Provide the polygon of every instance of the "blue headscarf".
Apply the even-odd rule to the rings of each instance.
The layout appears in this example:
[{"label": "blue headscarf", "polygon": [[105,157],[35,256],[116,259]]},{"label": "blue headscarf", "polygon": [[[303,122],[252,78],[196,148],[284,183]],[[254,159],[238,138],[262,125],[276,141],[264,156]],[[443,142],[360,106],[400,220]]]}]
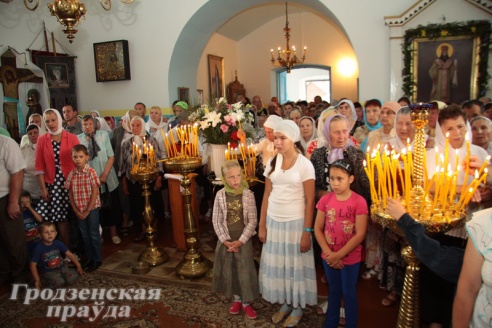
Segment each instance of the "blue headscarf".
[{"label": "blue headscarf", "polygon": [[[376,130],[382,127],[382,125],[379,119],[378,120],[377,124],[373,125],[369,124],[366,117],[366,108],[364,108],[363,113],[363,119],[366,127],[369,132]],[[366,136],[366,137],[362,142],[360,146],[360,149],[365,153],[367,150],[368,140],[368,136]],[[379,100],[380,106],[380,110],[381,108],[381,103]]]}]

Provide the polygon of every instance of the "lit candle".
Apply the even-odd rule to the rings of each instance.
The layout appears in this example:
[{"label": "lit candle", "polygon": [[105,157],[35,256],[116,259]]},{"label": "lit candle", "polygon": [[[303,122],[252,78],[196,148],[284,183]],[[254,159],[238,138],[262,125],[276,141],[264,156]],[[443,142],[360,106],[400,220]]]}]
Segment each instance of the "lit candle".
[{"label": "lit candle", "polygon": [[463,199],[465,193],[467,180],[469,180],[467,178],[469,174],[470,154],[470,143],[468,134],[467,132],[465,136],[467,152],[465,160],[465,168],[463,182],[461,191],[461,195],[460,199]]},{"label": "lit candle", "polygon": [[484,171],[484,170],[487,166],[489,162],[490,158],[490,156],[487,156],[485,161],[483,163],[479,171],[479,173],[480,177]]}]

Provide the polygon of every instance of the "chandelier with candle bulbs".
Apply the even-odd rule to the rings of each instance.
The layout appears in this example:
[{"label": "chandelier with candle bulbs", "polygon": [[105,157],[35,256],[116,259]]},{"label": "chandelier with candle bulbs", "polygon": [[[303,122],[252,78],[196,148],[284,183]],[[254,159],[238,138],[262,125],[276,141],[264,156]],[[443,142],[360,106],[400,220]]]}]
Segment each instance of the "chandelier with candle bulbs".
[{"label": "chandelier with candle bulbs", "polygon": [[[64,32],[71,43],[72,43],[75,36],[73,35],[79,31],[75,27],[79,24],[81,19],[85,19],[85,15],[87,11],[85,4],[77,0],[53,0],[53,3],[48,3],[47,5],[52,15],[56,17],[59,23],[65,26]],[[39,0],[24,0],[25,7],[29,10],[34,11],[39,7]],[[99,0],[102,7],[108,12],[112,6],[112,0]],[[119,0],[123,3],[128,4],[133,2],[135,0]],[[10,2],[14,0],[0,0],[3,2]]]},{"label": "chandelier with candle bulbs", "polygon": [[286,68],[288,74],[291,72],[291,68],[296,65],[304,62],[306,55],[306,51],[307,47],[304,47],[302,57],[300,60],[296,55],[296,47],[294,46],[290,47],[290,31],[288,17],[288,5],[286,1],[286,24],[284,30],[285,31],[286,45],[285,49],[281,50],[281,47],[278,47],[278,52],[276,60],[274,56],[274,51],[275,50],[271,49],[271,61],[273,65],[281,66]]}]

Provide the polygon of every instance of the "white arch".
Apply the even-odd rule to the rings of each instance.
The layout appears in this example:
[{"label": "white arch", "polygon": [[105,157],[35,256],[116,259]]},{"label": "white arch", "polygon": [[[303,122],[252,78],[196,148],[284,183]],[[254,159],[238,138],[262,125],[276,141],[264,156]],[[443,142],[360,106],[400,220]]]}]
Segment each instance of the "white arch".
[{"label": "white arch", "polygon": [[[263,5],[280,3],[275,1],[258,0],[238,1],[232,4],[230,0],[215,0],[207,2],[199,9],[195,13],[185,25],[182,30],[175,44],[169,67],[168,84],[168,89],[170,95],[175,93],[178,87],[185,85],[190,87],[191,90],[196,89],[196,78],[198,65],[204,49],[207,43],[214,33],[226,22],[231,18],[250,8]],[[313,11],[337,25],[344,34],[349,42],[351,41],[345,30],[339,21],[330,10],[330,9],[318,0],[292,0],[288,3],[296,3]],[[200,31],[200,37],[197,37],[197,31]]]}]

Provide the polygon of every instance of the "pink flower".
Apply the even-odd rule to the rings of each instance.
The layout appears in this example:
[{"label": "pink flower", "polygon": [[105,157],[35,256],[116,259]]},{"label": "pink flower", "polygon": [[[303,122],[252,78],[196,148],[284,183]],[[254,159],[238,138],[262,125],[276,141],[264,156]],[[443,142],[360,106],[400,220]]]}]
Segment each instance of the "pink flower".
[{"label": "pink flower", "polygon": [[226,123],[231,126],[236,126],[236,121],[234,117],[235,116],[230,115],[226,115],[225,117],[224,115],[224,119],[225,123]]},{"label": "pink flower", "polygon": [[226,133],[228,131],[229,127],[229,126],[225,124],[222,124],[221,123],[220,128],[222,131],[222,132]]}]

